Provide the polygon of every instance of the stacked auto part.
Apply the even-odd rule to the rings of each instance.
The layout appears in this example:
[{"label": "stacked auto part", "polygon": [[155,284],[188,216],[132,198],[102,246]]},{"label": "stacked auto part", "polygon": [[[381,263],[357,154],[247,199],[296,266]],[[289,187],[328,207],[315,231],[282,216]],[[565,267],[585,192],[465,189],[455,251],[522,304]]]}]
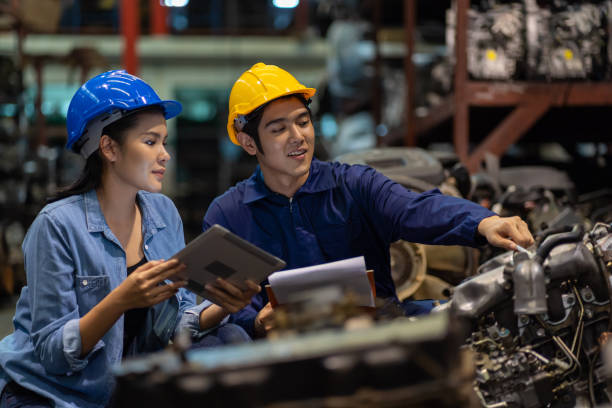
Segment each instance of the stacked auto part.
[{"label": "stacked auto part", "polygon": [[580,2],[573,4],[566,1],[556,3],[547,7],[539,7],[534,0],[527,0],[526,4],[527,25],[526,29],[528,56],[528,74],[530,78],[563,79],[602,79],[606,74],[606,46],[608,41],[609,19],[609,8],[607,2],[587,3]]},{"label": "stacked auto part", "polygon": [[[468,15],[469,22],[467,56],[468,64],[468,71],[471,76],[478,79],[499,80],[517,79],[520,73],[525,53],[524,31],[525,27],[524,6],[520,3],[511,3],[509,4],[495,4],[490,8],[470,8]],[[456,29],[456,11],[451,9],[447,11],[447,42],[449,55],[453,58],[454,52],[454,41]]]},{"label": "stacked auto part", "polygon": [[[526,0],[519,2],[486,1],[471,7],[468,14],[469,23],[467,54],[467,65],[470,76],[475,79],[488,80],[543,79],[549,80],[572,79],[604,79],[609,73],[609,50],[610,12],[612,8],[609,1],[574,2],[569,0],[550,2],[539,2],[535,0]],[[447,11],[447,44],[449,57],[454,61],[454,50],[456,19],[456,11],[453,7]]]}]

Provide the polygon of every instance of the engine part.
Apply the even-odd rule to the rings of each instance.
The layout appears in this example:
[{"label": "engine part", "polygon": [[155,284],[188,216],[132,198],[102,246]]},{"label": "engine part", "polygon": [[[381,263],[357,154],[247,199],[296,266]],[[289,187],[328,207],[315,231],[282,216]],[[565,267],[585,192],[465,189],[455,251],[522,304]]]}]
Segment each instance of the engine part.
[{"label": "engine part", "polygon": [[408,298],[416,292],[426,279],[427,267],[427,259],[424,245],[411,243],[401,240],[392,244],[390,248],[390,261],[392,277],[396,287],[396,292],[399,299],[403,300]]},{"label": "engine part", "polygon": [[434,188],[443,181],[445,177],[443,168],[439,162],[425,150],[418,148],[387,147],[366,150],[361,152],[349,153],[339,156],[333,160],[353,165],[356,164],[368,165],[379,171],[386,176],[409,188],[412,183],[416,191],[425,191]]},{"label": "engine part", "polygon": [[600,359],[598,338],[610,330],[610,279],[611,267],[604,263],[611,256],[612,226],[598,223],[591,231],[585,234],[580,227],[574,227],[572,231],[550,234],[542,242],[533,256],[505,254],[480,266],[480,274],[456,287],[449,307],[456,316],[461,316],[472,323],[472,331],[467,337],[466,346],[476,353],[476,379],[473,385],[484,407],[590,407],[609,401],[605,389],[607,380]]},{"label": "engine part", "polygon": [[212,349],[199,349],[180,354],[168,351],[125,362],[116,371],[118,382],[114,406],[125,407],[145,405],[152,408],[169,406],[200,407],[203,401],[209,407],[406,407],[413,408],[426,406],[476,408],[479,402],[471,386],[474,376],[472,355],[469,350],[459,348],[461,328],[458,321],[449,319],[448,313],[441,312],[413,321],[404,318],[367,328],[348,330],[329,330],[303,335]]},{"label": "engine part", "polygon": [[547,312],[546,293],[546,287],[544,271],[540,263],[534,260],[524,260],[514,269],[512,278],[514,285],[514,312],[517,314],[538,314]]}]

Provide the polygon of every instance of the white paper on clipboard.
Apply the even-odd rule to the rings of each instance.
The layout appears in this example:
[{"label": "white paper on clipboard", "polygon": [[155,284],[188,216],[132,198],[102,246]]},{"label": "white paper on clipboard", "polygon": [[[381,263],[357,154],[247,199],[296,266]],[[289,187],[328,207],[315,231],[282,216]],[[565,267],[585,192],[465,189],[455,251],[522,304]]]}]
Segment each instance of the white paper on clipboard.
[{"label": "white paper on clipboard", "polygon": [[364,256],[307,267],[272,273],[268,278],[270,285],[279,304],[290,303],[292,295],[304,291],[314,289],[318,287],[335,285],[347,290],[352,291],[358,301],[359,306],[375,307],[373,292],[367,275]]}]

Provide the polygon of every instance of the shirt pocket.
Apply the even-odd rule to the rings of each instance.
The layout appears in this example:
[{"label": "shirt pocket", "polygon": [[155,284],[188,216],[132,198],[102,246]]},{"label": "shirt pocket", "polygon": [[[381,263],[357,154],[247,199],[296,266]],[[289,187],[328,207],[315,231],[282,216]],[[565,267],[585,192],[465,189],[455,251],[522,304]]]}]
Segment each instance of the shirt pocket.
[{"label": "shirt pocket", "polygon": [[108,276],[76,276],[75,281],[75,288],[80,316],[84,315],[103,299],[110,291],[110,280]]}]

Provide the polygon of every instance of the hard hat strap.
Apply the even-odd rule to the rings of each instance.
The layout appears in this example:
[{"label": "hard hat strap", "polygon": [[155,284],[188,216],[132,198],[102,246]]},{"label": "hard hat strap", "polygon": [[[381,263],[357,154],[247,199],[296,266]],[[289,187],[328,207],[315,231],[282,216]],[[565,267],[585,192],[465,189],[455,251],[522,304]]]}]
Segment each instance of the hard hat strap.
[{"label": "hard hat strap", "polygon": [[73,150],[77,152],[86,159],[99,148],[99,143],[104,127],[124,117],[130,111],[119,110],[121,109],[116,109],[108,113],[106,113],[89,122],[82,135],[74,145]]}]

